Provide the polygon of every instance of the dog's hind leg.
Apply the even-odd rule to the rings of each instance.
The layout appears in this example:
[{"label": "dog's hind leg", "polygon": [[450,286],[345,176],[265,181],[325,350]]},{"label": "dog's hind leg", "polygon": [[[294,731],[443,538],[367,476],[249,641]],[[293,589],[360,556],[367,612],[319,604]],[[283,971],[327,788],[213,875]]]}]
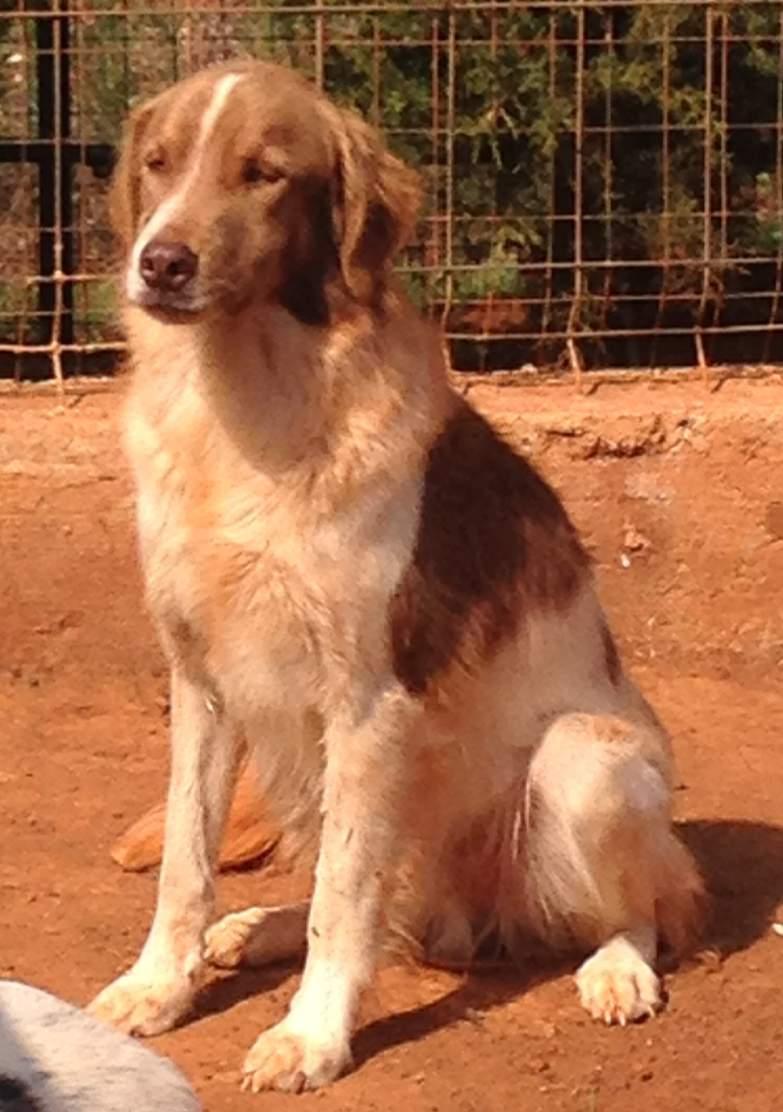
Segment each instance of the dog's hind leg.
[{"label": "dog's hind leg", "polygon": [[309,901],[274,907],[252,907],[225,915],[207,931],[205,957],[208,962],[221,968],[235,968],[241,965],[259,966],[296,957],[306,949]]},{"label": "dog's hind leg", "polygon": [[668,743],[657,723],[599,715],[569,714],[558,718],[549,728],[531,762],[527,785],[526,808],[528,847],[527,913],[543,939],[596,950],[575,975],[582,1004],[594,1018],[623,1024],[655,1013],[661,1005],[660,983],[654,967],[659,939],[664,938],[679,950],[697,927],[703,890],[696,868],[671,826]]},{"label": "dog's hind leg", "polygon": [[101,992],[90,1006],[91,1013],[129,1033],[152,1035],[171,1028],[188,1011],[197,988],[197,976],[203,965],[203,937],[213,907],[213,875],[242,750],[241,741],[224,716],[220,703],[206,685],[189,676],[182,666],[172,669],[172,758],[162,865],[155,918],[142,951],[133,967]]}]

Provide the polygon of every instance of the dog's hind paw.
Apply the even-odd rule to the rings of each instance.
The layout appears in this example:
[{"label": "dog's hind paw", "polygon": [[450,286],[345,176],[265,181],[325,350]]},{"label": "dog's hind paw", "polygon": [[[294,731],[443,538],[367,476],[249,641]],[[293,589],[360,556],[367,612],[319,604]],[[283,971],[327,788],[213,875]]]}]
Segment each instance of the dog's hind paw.
[{"label": "dog's hind paw", "polygon": [[308,903],[299,903],[270,908],[252,907],[226,915],[210,927],[206,934],[204,958],[207,962],[221,968],[235,968],[240,965],[259,966],[276,961],[289,959],[305,951]]},{"label": "dog's hind paw", "polygon": [[633,945],[619,935],[599,950],[581,966],[576,975],[576,981],[582,1005],[593,1018],[609,1024],[625,1025],[655,1015],[662,1007],[660,980],[655,972]]},{"label": "dog's hind paw", "polygon": [[245,912],[230,913],[211,926],[206,932],[204,957],[207,962],[217,967],[230,969],[238,967],[243,961],[248,941],[258,929],[259,917],[251,913],[261,909],[250,909]]}]

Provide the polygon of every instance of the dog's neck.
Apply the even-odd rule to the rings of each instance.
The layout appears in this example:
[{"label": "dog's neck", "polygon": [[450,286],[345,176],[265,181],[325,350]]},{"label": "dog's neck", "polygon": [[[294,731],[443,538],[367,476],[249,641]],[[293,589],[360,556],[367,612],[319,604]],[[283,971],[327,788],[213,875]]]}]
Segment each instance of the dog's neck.
[{"label": "dog's neck", "polygon": [[326,328],[304,325],[279,305],[250,306],[231,317],[220,316],[191,324],[163,324],[132,308],[127,321],[142,391],[166,392],[175,403],[179,390],[193,390],[207,401],[205,410],[253,469],[277,476],[317,476],[349,458],[362,456],[364,473],[372,470],[373,456],[386,468],[392,455],[411,462],[431,441],[450,405],[450,394],[436,339],[430,340],[429,363],[421,357],[427,349],[428,325],[406,308],[384,321],[360,309]]}]

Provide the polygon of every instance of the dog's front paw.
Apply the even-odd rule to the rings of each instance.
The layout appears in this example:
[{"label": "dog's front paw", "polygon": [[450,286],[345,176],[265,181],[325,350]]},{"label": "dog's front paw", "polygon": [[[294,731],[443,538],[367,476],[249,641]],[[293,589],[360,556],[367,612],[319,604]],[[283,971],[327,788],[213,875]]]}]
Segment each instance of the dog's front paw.
[{"label": "dog's front paw", "polygon": [[347,1041],[323,1042],[291,1029],[290,1021],[284,1020],[258,1038],[248,1054],[243,1067],[244,1076],[243,1087],[256,1093],[268,1089],[297,1093],[320,1088],[334,1081],[352,1065],[350,1048]]},{"label": "dog's front paw", "polygon": [[576,981],[582,1005],[593,1018],[609,1024],[625,1024],[655,1015],[662,1007],[660,980],[648,963],[633,948],[616,946],[611,943],[587,960],[576,973]]},{"label": "dog's front paw", "polygon": [[147,1036],[159,1034],[174,1027],[190,1008],[194,997],[194,988],[190,978],[184,977],[173,980],[152,980],[130,970],[101,991],[87,1008],[88,1013],[128,1034]]}]

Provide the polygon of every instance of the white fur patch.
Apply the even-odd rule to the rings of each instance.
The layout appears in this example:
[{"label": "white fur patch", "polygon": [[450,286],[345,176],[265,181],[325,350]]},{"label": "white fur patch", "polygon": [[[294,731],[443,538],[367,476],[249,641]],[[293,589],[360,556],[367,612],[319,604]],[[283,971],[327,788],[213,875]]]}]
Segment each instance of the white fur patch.
[{"label": "white fur patch", "polygon": [[655,953],[655,937],[653,928],[643,928],[615,935],[582,965],[575,976],[582,1004],[592,1017],[605,1023],[622,1025],[655,1015],[661,1006],[660,982],[652,966]]},{"label": "white fur patch", "polygon": [[153,213],[139,234],[133,247],[126,275],[126,295],[132,303],[143,304],[147,288],[140,272],[141,256],[144,250],[171,221],[188,196],[201,171],[204,153],[232,91],[241,79],[240,75],[231,74],[222,78],[216,85],[209,105],[202,118],[189,169],[176,189]]}]

